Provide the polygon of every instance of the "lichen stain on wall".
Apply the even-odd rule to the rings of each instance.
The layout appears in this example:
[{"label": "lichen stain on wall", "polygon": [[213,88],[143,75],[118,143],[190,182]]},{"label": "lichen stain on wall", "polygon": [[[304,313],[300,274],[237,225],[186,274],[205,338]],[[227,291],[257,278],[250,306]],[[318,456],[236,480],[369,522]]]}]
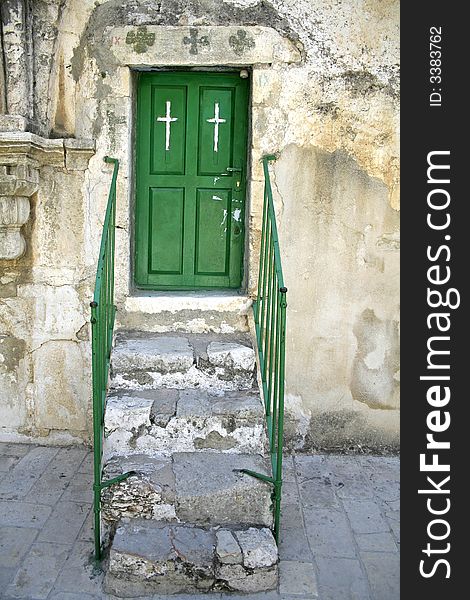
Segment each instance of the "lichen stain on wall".
[{"label": "lichen stain on wall", "polygon": [[398,384],[399,362],[398,330],[396,322],[379,320],[372,309],[366,309],[359,316],[354,326],[353,330],[357,340],[357,351],[354,359],[351,377],[351,392],[354,399],[363,402],[371,408],[398,408]]},{"label": "lichen stain on wall", "polygon": [[25,340],[9,335],[1,335],[0,336],[0,410],[2,415],[2,419],[7,423],[17,427],[21,426],[26,415],[26,404],[23,396],[25,389],[23,381],[27,375],[29,364],[26,356],[26,344]]},{"label": "lichen stain on wall", "polygon": [[5,376],[12,381],[16,381],[16,369],[18,368],[20,361],[24,356],[26,346],[25,341],[12,336],[0,335],[0,375]]}]

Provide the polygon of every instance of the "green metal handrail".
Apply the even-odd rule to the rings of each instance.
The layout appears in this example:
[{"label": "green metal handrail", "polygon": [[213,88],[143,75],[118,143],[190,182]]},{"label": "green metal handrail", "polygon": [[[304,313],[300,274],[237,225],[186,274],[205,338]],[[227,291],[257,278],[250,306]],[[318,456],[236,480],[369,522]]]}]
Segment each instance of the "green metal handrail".
[{"label": "green metal handrail", "polygon": [[[264,156],[263,161],[265,180],[262,233],[257,298],[253,306],[259,360],[272,466],[272,477],[246,469],[241,471],[273,485],[274,530],[276,538],[279,542],[281,496],[282,488],[282,463],[283,441],[285,350],[286,312],[286,297],[287,289],[284,284],[280,256],[278,235],[269,172],[269,161],[274,160],[275,156]],[[114,264],[115,242],[116,186],[119,163],[117,159],[105,157],[105,162],[115,164],[108,199],[100,248],[93,301],[91,303],[93,404],[94,472],[94,523],[95,557],[98,561],[102,559],[100,518],[102,490],[125,479],[135,473],[131,471],[102,482],[102,464],[104,417],[116,308],[114,304]]]},{"label": "green metal handrail", "polygon": [[257,298],[253,305],[259,363],[272,466],[272,477],[247,470],[243,472],[273,484],[274,531],[276,539],[279,543],[281,497],[282,489],[282,469],[283,447],[285,366],[285,352],[287,289],[284,284],[279,246],[279,241],[269,171],[269,162],[276,159],[274,155],[263,156],[263,164],[265,181],[262,229]]},{"label": "green metal handrail", "polygon": [[95,558],[98,562],[102,558],[101,539],[101,523],[100,519],[102,490],[127,478],[132,472],[126,473],[110,480],[102,481],[102,463],[104,418],[113,335],[116,308],[114,304],[114,266],[115,244],[116,190],[116,182],[119,169],[119,160],[105,156],[103,161],[114,164],[112,179],[107,204],[99,253],[93,300],[90,304],[91,310],[92,342],[92,382],[93,396],[94,482],[93,486]]}]

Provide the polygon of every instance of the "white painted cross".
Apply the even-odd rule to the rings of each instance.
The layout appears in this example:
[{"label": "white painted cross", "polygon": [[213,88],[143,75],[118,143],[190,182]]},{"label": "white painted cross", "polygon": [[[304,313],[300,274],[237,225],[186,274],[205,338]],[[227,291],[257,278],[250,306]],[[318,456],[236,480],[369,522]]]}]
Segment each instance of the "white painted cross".
[{"label": "white painted cross", "polygon": [[166,143],[165,147],[166,151],[170,151],[170,131],[171,123],[176,121],[179,119],[171,116],[171,101],[166,101],[166,117],[158,117],[156,121],[165,122],[166,124]]},{"label": "white painted cross", "polygon": [[215,103],[214,110],[214,118],[208,119],[207,118],[207,122],[214,123],[214,149],[213,147],[214,152],[218,152],[218,144],[219,128],[219,124],[226,123],[226,119],[219,118],[219,103]]}]

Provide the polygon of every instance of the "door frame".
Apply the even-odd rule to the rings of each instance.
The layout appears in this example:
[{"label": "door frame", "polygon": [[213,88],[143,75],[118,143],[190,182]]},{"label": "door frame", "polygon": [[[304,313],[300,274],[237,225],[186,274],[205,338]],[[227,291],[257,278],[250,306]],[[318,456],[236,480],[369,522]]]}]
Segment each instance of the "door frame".
[{"label": "door frame", "polygon": [[[264,189],[261,158],[265,154],[274,154],[284,147],[284,140],[276,134],[275,123],[277,112],[274,102],[285,87],[284,75],[289,66],[302,65],[303,51],[301,46],[273,28],[248,25],[190,26],[149,25],[141,27],[125,22],[118,25],[111,25],[103,31],[100,67],[91,61],[79,78],[80,87],[76,98],[78,125],[83,119],[85,130],[91,115],[98,115],[95,139],[97,154],[90,160],[84,191],[89,206],[90,256],[99,253],[99,239],[108,191],[109,169],[101,160],[105,154],[120,160],[120,172],[117,183],[116,213],[115,302],[120,311],[135,311],[136,302],[147,302],[146,310],[153,312],[159,307],[158,296],[171,295],[176,298],[176,293],[154,292],[135,288],[132,258],[134,251],[133,231],[135,164],[133,149],[134,144],[136,81],[139,72],[151,70],[190,70],[194,68],[216,71],[225,67],[229,70],[252,69],[249,109],[249,143],[248,156],[245,249],[245,275],[242,295],[253,298],[256,294]],[[192,37],[205,41],[195,47],[187,42]],[[98,94],[94,88],[103,76],[105,85]],[[145,37],[145,43],[134,43],[137,38]],[[203,296],[215,295],[208,292]]]},{"label": "door frame", "polygon": [[[132,70],[133,86],[133,100],[132,107],[133,123],[131,139],[132,154],[131,175],[130,229],[130,243],[129,247],[130,255],[130,287],[135,293],[144,292],[153,292],[176,291],[184,293],[203,291],[240,293],[246,291],[248,280],[250,221],[249,217],[251,210],[251,188],[249,184],[251,179],[252,121],[252,69],[236,67],[193,67],[182,66],[178,67],[160,67]],[[239,287],[198,286],[158,285],[137,283],[136,278],[137,265],[136,256],[136,248],[137,226],[136,221],[138,178],[137,158],[138,160],[137,143],[139,83],[141,76],[147,73],[184,73],[233,74],[240,74],[241,70],[246,73],[247,84],[246,115],[246,146],[244,156],[244,170],[243,183],[244,187],[243,228],[241,235],[241,265],[242,275]]]}]

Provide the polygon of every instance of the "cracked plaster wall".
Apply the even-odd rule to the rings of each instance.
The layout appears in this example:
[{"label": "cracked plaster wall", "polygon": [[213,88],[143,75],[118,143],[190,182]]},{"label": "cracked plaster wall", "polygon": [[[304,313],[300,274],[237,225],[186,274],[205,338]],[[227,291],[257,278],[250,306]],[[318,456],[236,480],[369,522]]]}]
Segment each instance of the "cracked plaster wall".
[{"label": "cracked plaster wall", "polygon": [[[286,280],[289,290],[288,386],[289,444],[301,447],[395,446],[398,442],[398,197],[398,32],[399,4],[397,0],[232,0],[220,3],[213,0],[130,0],[40,0],[33,2],[34,86],[30,127],[45,136],[95,138],[97,151],[84,174],[42,169],[40,189],[33,203],[31,256],[2,273],[2,295],[16,290],[17,296],[3,300],[8,314],[5,335],[27,341],[27,347],[35,348],[37,330],[45,333],[36,350],[18,358],[16,392],[7,401],[18,408],[11,417],[11,427],[49,427],[39,421],[38,389],[31,376],[40,353],[59,369],[58,354],[75,365],[74,376],[63,384],[76,403],[70,421],[63,417],[71,408],[49,408],[51,429],[69,428],[86,438],[89,383],[79,376],[80,366],[88,367],[84,305],[90,296],[92,269],[97,250],[110,173],[101,160],[105,153],[121,158],[117,221],[118,269],[117,301],[121,308],[129,292],[131,235],[133,78],[116,51],[111,28],[140,27],[260,26],[273,28],[297,50],[302,60],[253,65],[251,163],[247,283],[251,292],[256,278],[262,194],[262,170],[258,159],[265,153],[279,153],[279,159],[272,169]],[[46,297],[59,289],[64,310],[55,326],[46,316],[48,311],[28,286],[37,281]],[[42,327],[24,322],[25,314],[35,315]],[[152,59],[151,43],[141,51]]]},{"label": "cracked plaster wall", "polygon": [[356,448],[360,446],[384,449],[394,449],[398,443],[399,399],[398,291],[399,281],[397,246],[399,215],[391,206],[386,185],[363,170],[353,158],[342,150],[330,152],[314,147],[306,148],[291,144],[284,149],[275,167],[277,196],[284,199],[280,216],[280,243],[288,285],[287,404],[291,417],[289,438],[291,445],[312,448]]}]

